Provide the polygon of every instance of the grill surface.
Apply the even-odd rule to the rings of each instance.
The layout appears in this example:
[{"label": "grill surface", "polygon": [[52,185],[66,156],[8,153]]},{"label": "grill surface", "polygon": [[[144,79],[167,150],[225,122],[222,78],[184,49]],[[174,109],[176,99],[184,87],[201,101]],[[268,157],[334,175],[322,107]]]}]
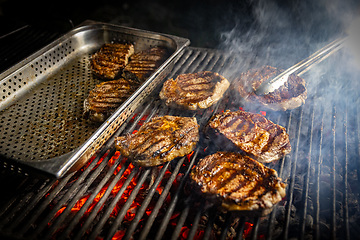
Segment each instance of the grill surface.
[{"label": "grill surface", "polygon": [[[133,239],[243,239],[287,239],[291,238],[306,239],[355,239],[359,234],[359,192],[359,105],[346,98],[355,90],[349,88],[338,98],[315,84],[311,75],[311,70],[308,76],[303,76],[308,80],[311,93],[305,105],[297,109],[280,113],[267,111],[265,116],[276,123],[285,127],[289,133],[293,149],[291,154],[275,163],[269,164],[287,184],[287,194],[283,201],[266,217],[239,216],[234,213],[224,213],[209,205],[202,199],[190,193],[187,188],[188,174],[198,159],[212,151],[211,142],[201,141],[193,155],[181,158],[166,164],[160,168],[138,168],[133,166],[115,151],[113,141],[115,136],[130,133],[139,128],[142,123],[157,115],[169,114],[178,115],[178,111],[165,107],[157,97],[158,87],[135,111],[109,140],[87,166],[80,170],[57,180],[12,176],[19,184],[17,189],[5,196],[0,213],[0,231],[3,237],[10,237],[16,239],[109,239],[114,238]],[[209,70],[217,72],[231,79],[233,59],[221,53],[206,49],[186,48],[178,58],[168,79],[182,73]],[[206,123],[213,113],[228,109],[238,109],[244,105],[235,99],[226,99],[207,110],[194,113],[185,112],[180,114],[196,116],[201,127]],[[325,76],[326,81],[339,75]],[[313,95],[316,89],[317,94],[321,93],[324,98]]]}]

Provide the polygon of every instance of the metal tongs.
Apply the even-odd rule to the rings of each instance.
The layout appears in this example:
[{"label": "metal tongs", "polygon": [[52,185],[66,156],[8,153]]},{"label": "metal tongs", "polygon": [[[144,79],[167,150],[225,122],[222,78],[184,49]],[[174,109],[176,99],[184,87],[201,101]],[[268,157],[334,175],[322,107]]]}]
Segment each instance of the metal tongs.
[{"label": "metal tongs", "polygon": [[254,90],[257,95],[265,95],[269,93],[274,91],[283,85],[291,74],[295,73],[299,76],[307,71],[315,64],[320,62],[328,57],[343,47],[345,42],[350,36],[344,36],[346,37],[341,37],[335,40],[303,60],[289,68],[280,74],[273,78],[270,78],[262,83],[258,88]]}]

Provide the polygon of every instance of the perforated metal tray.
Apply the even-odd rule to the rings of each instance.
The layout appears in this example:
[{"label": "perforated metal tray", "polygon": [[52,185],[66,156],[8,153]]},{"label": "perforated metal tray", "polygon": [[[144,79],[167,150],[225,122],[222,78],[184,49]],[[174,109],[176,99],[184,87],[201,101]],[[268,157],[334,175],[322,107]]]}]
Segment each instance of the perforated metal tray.
[{"label": "perforated metal tray", "polygon": [[[56,177],[60,177],[70,170],[75,170],[82,166],[122,124],[133,110],[126,107],[131,102],[140,95],[146,96],[171,70],[173,66],[173,61],[184,48],[190,44],[189,40],[181,37],[90,21],[86,21],[78,27],[17,64],[0,75],[0,158],[6,168],[16,168],[18,172],[33,169]],[[111,117],[100,126],[91,123],[82,117],[83,102],[89,92],[100,80],[93,76],[89,67],[89,57],[105,43],[129,41],[134,43],[136,52],[152,46],[166,46],[171,52],[170,56]]]}]

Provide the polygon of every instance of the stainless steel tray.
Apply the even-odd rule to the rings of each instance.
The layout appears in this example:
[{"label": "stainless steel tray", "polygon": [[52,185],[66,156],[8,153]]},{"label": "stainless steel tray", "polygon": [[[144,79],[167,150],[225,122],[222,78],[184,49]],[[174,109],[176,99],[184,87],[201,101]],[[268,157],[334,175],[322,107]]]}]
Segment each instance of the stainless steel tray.
[{"label": "stainless steel tray", "polygon": [[[17,64],[0,75],[0,159],[6,168],[15,169],[19,172],[26,172],[31,169],[37,170],[50,176],[60,177],[70,170],[78,169],[96,152],[119,127],[133,111],[132,107],[127,107],[131,101],[134,107],[133,99],[142,99],[141,95],[147,95],[172,70],[174,59],[191,42],[187,39],[166,34],[152,32],[98,22],[86,21],[81,25]],[[89,91],[101,81],[93,76],[89,67],[89,57],[105,43],[129,41],[134,43],[136,52],[152,46],[165,46],[170,49],[171,55],[139,88],[118,110],[101,125],[95,125],[82,118],[83,102]]]}]

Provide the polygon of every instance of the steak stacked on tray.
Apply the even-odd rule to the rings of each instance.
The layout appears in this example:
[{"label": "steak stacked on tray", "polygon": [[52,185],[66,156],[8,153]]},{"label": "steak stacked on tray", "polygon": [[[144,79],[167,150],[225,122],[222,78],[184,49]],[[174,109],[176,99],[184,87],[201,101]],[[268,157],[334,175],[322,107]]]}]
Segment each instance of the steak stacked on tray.
[{"label": "steak stacked on tray", "polygon": [[121,43],[109,43],[103,45],[91,58],[91,62],[90,67],[94,75],[104,81],[91,90],[84,102],[84,117],[89,119],[94,122],[103,122],[129,97],[130,97],[139,86],[159,67],[168,55],[168,50],[164,47],[152,47],[145,50],[134,53],[134,45],[130,43],[121,44]]},{"label": "steak stacked on tray", "polygon": [[94,122],[102,122],[106,120],[110,115],[114,111],[129,97],[133,94],[138,87],[139,83],[130,79],[125,79],[121,78],[116,80],[106,81],[99,84],[92,90],[90,92],[88,96],[84,101],[84,117],[89,119]]},{"label": "steak stacked on tray", "polygon": [[164,58],[168,56],[168,50],[164,47],[160,47],[156,46],[158,47],[153,47],[139,52],[132,55],[129,64],[125,66],[122,76],[127,79],[133,79],[139,81],[137,82],[142,82],[148,78],[161,64],[163,62]]},{"label": "steak stacked on tray", "polygon": [[134,52],[134,45],[130,43],[131,44],[111,43],[113,44],[108,43],[103,45],[98,52],[93,55],[91,59],[91,68],[93,73],[98,77],[102,79],[109,80],[113,79],[121,74],[126,65],[128,64],[129,58]]}]

